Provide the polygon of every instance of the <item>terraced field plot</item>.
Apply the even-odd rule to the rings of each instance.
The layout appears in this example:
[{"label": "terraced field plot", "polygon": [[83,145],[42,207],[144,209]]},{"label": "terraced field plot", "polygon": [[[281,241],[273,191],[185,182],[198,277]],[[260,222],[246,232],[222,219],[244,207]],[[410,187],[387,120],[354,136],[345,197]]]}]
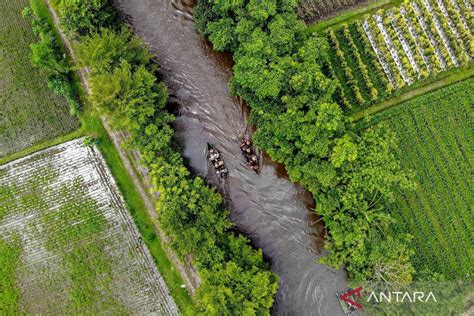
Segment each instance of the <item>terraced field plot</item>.
[{"label": "terraced field plot", "polygon": [[474,26],[474,13],[470,0],[413,0],[396,8],[385,11],[379,11],[373,15],[367,15],[363,19],[347,25],[343,25],[337,30],[327,29],[327,36],[332,51],[330,72],[340,83],[336,96],[339,102],[349,108],[359,110],[377,102],[421,80],[431,78],[446,70],[457,67],[469,67],[474,56],[474,50],[472,30]]},{"label": "terraced field plot", "polygon": [[25,148],[44,140],[50,139],[78,128],[79,124],[77,119],[69,114],[69,108],[65,99],[54,94],[48,88],[45,75],[33,67],[30,60],[30,44],[34,42],[34,36],[30,23],[22,18],[21,11],[28,4],[28,0],[0,0],[0,157]]},{"label": "terraced field plot", "polygon": [[10,315],[19,313],[56,315],[65,314],[80,314],[85,315],[107,313],[114,314],[171,315],[178,314],[177,309],[153,261],[127,211],[113,179],[97,149],[85,146],[81,140],[74,140],[9,163],[0,167],[0,283],[2,287],[0,294],[0,313]]},{"label": "terraced field plot", "polygon": [[391,211],[398,221],[401,230],[407,229],[414,237],[416,252],[414,259],[416,271],[421,272],[426,268],[442,273],[450,279],[472,280],[474,273],[474,188],[474,130],[474,94],[474,78],[463,82],[441,89],[388,110],[375,117],[379,120],[386,120],[398,136],[400,143],[399,155],[404,167],[416,172],[417,190],[411,193],[397,195],[397,202]]}]

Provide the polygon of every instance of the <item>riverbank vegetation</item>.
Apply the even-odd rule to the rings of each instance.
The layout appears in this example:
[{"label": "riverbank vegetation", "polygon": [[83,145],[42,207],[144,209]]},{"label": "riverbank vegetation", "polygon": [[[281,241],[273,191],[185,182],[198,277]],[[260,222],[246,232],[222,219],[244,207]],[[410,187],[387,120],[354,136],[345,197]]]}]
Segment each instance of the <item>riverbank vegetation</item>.
[{"label": "riverbank vegetation", "polygon": [[[305,32],[305,25],[295,14],[295,1],[245,1],[229,3],[200,0],[194,10],[198,30],[210,40],[216,50],[232,52],[235,63],[230,84],[232,93],[243,98],[252,108],[251,120],[257,127],[254,139],[257,145],[268,153],[272,159],[284,164],[291,180],[302,184],[313,194],[316,204],[316,212],[322,216],[329,231],[325,244],[329,255],[322,261],[334,267],[345,266],[353,283],[371,282],[375,275],[394,284],[407,284],[412,280],[413,270],[411,260],[410,235],[391,233],[392,218],[387,205],[394,201],[395,192],[414,189],[411,172],[402,170],[400,163],[395,154],[397,147],[395,136],[383,123],[361,131],[356,130],[341,106],[335,103],[339,82],[325,75],[330,66],[328,53],[329,47],[325,38]],[[393,267],[395,262],[404,269],[383,270],[380,266]],[[386,274],[378,274],[374,271],[386,271]],[[392,251],[384,251],[389,246]]]},{"label": "riverbank vegetation", "polygon": [[[234,234],[227,212],[222,206],[222,198],[199,177],[194,177],[184,166],[182,156],[171,144],[173,115],[166,112],[167,92],[166,87],[156,79],[157,66],[151,61],[151,55],[141,41],[136,37],[110,12],[107,1],[100,1],[90,5],[85,1],[71,1],[63,0],[56,3],[63,29],[75,43],[74,49],[77,55],[79,67],[88,67],[88,80],[90,87],[90,100],[96,113],[107,116],[113,127],[130,133],[129,147],[140,151],[143,165],[150,171],[155,189],[160,192],[157,208],[161,228],[170,236],[173,248],[182,258],[191,255],[203,281],[197,293],[198,306],[205,314],[245,313],[268,314],[277,288],[277,277],[269,271],[260,250],[254,250],[243,236]],[[75,20],[77,16],[71,17],[78,11],[83,12],[85,17],[80,23],[68,23],[63,21]],[[98,12],[104,12],[106,19],[94,17]]]},{"label": "riverbank vegetation", "polygon": [[[472,81],[464,81],[456,86],[446,87],[393,108],[372,119],[361,120],[356,126],[349,117],[348,107],[375,101],[423,77],[428,81],[431,74],[442,70],[436,49],[424,50],[415,45],[420,38],[403,39],[410,35],[397,24],[404,22],[391,17],[405,14],[410,9],[403,6],[399,13],[389,11],[384,18],[374,18],[372,23],[358,22],[319,34],[309,33],[296,16],[293,1],[245,1],[231,4],[205,0],[199,0],[194,12],[198,30],[212,42],[215,50],[232,52],[235,64],[230,84],[232,93],[243,98],[252,109],[251,119],[257,128],[254,139],[258,146],[268,152],[272,159],[284,164],[291,180],[301,183],[312,193],[316,203],[316,212],[322,216],[328,230],[325,246],[329,255],[322,261],[334,267],[345,266],[353,285],[364,284],[366,289],[392,287],[401,288],[415,281],[435,282],[449,281],[450,291],[458,287],[458,281],[472,280],[471,256],[472,240],[472,218],[466,216],[472,203],[466,195],[466,177],[473,172],[469,165],[470,132],[465,129],[471,123]],[[435,32],[440,27],[453,32],[453,40],[443,36],[444,56],[451,58],[451,67],[462,65],[466,68],[452,69],[438,75],[453,74],[464,80],[470,72],[470,39],[460,15],[455,28],[448,20],[442,8],[449,12],[449,1],[426,1],[417,4],[439,6],[439,10],[429,13],[444,23],[440,26],[430,22],[429,32]],[[372,26],[378,30],[376,41],[382,49],[375,51],[365,29]],[[446,301],[443,307],[447,311],[461,311],[465,305]],[[466,287],[461,284],[456,300],[465,303]],[[396,60],[408,46],[415,55]],[[387,46],[384,25],[392,30],[386,34],[394,38]],[[447,215],[445,199],[452,199]],[[458,50],[447,45],[447,41],[456,43]],[[387,59],[389,63],[373,62],[380,58]],[[461,7],[467,4],[453,1]],[[406,27],[411,32],[416,32],[415,28]]]}]

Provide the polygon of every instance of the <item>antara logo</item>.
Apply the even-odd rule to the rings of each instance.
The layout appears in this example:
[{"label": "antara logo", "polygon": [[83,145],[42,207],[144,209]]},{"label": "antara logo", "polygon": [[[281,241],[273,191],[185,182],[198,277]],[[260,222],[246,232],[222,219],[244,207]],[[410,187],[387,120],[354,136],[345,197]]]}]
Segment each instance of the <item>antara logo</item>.
[{"label": "antara logo", "polygon": [[[362,287],[360,287],[353,290],[351,290],[340,296],[340,298],[351,306],[356,307],[354,308],[358,309],[362,308],[362,306],[360,303],[359,304]],[[357,301],[352,300],[351,298],[352,298],[355,293],[357,296]]]},{"label": "antara logo", "polygon": [[[368,303],[372,302],[381,303],[385,302],[390,303],[402,303],[406,302],[413,303],[422,302],[420,303],[433,302],[438,302],[435,296],[432,291],[427,294],[424,292],[419,291],[411,292],[402,292],[398,291],[388,292],[375,292],[370,292],[366,301]],[[348,312],[354,311],[363,307],[361,303],[361,295],[362,287],[359,287],[355,289],[350,289],[346,292],[342,294],[338,294],[339,299],[347,304],[343,309]]]},{"label": "antara logo", "polygon": [[366,302],[373,300],[378,303],[386,302],[390,303],[391,301],[398,303],[408,302],[413,303],[420,302],[424,303],[430,301],[437,302],[436,298],[432,292],[429,292],[427,295],[423,292],[386,292],[388,293],[383,292],[379,292],[378,295],[374,292],[371,292]]}]

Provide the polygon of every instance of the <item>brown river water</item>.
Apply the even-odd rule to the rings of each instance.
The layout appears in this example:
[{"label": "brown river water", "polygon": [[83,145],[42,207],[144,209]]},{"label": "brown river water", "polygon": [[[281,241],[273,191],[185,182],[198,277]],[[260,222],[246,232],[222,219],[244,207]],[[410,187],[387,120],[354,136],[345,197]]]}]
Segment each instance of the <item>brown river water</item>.
[{"label": "brown river water", "polygon": [[[264,155],[261,172],[259,176],[246,167],[239,148],[239,138],[251,132],[247,125],[248,109],[240,100],[229,96],[228,81],[231,74],[232,60],[228,55],[214,53],[211,46],[194,30],[191,0],[116,0],[117,6],[135,30],[149,45],[161,68],[161,73],[170,91],[170,101],[177,108],[176,141],[182,148],[187,165],[198,175],[202,176],[217,187],[223,195],[237,229],[251,239],[254,246],[261,248],[272,269],[280,278],[279,288],[272,311],[274,315],[343,315],[334,292],[347,288],[347,275],[342,269],[338,271],[317,263],[318,258],[324,254],[323,243],[324,227],[321,222],[315,223],[318,218],[311,210],[313,201],[309,193],[288,180],[283,168]],[[206,158],[206,145],[208,141],[214,144],[221,152],[230,172],[226,180],[218,180]]]}]

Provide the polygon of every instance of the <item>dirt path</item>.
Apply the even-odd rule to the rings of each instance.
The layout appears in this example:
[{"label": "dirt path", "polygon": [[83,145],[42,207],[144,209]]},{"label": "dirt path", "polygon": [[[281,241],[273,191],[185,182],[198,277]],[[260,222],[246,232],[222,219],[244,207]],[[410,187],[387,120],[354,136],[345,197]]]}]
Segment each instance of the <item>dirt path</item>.
[{"label": "dirt path", "polygon": [[[151,182],[146,168],[140,166],[135,162],[140,161],[140,154],[136,151],[126,151],[122,145],[127,141],[127,134],[118,132],[112,130],[104,117],[101,117],[102,122],[114,144],[122,160],[123,164],[132,180],[137,190],[145,204],[148,214],[153,220],[155,231],[160,239],[161,244],[168,257],[180,273],[190,294],[194,295],[201,281],[197,271],[191,266],[189,257],[184,265],[170,247],[170,243],[168,239],[158,226],[157,219],[157,214],[154,206],[155,202],[155,198],[160,194],[157,193],[153,198],[149,192]],[[59,27],[59,19],[49,0],[46,0],[50,13],[69,55],[74,63],[76,63],[76,57],[69,40]],[[86,68],[82,68],[77,70],[79,76],[84,89],[89,95],[90,87],[87,80],[88,72]]]}]

